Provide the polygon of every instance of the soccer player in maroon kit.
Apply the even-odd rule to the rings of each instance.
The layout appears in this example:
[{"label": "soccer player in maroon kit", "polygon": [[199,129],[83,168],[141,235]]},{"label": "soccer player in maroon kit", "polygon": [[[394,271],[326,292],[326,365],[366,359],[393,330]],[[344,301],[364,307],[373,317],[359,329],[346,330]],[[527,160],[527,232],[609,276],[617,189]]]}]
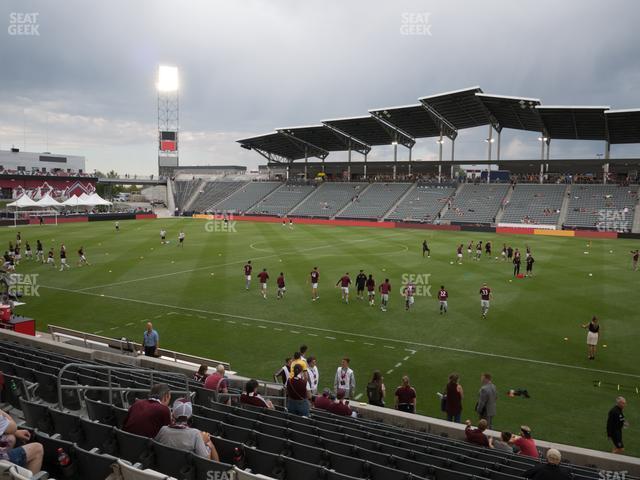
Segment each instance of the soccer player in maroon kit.
[{"label": "soccer player in maroon kit", "polygon": [[638,263],[640,255],[640,250],[636,249],[635,251],[631,251],[632,257],[632,265],[633,271],[637,271],[638,269]]},{"label": "soccer player in maroon kit", "polygon": [[389,294],[392,288],[389,282],[389,279],[385,279],[385,281],[379,286],[379,290],[381,294],[381,310],[386,312],[386,309],[388,304]]},{"label": "soccer player in maroon kit", "polygon": [[414,303],[414,296],[416,288],[415,284],[411,282],[406,285],[405,286],[403,290],[403,295],[405,298],[405,307],[406,311],[409,311],[411,307]]},{"label": "soccer player in maroon kit", "polygon": [[258,277],[260,281],[261,285],[261,293],[264,299],[266,299],[267,289],[267,281],[269,278],[266,267],[263,271],[258,274]]},{"label": "soccer player in maroon kit", "polygon": [[344,276],[340,278],[336,285],[341,287],[341,297],[348,305],[349,301],[349,287],[351,283],[350,277],[348,272],[346,272]]},{"label": "soccer player in maroon kit", "polygon": [[277,299],[281,299],[283,298],[286,291],[284,275],[281,271],[280,274],[277,278],[277,281],[276,279],[278,289],[277,292]]},{"label": "soccer player in maroon kit", "polygon": [[460,244],[457,249],[457,262],[460,264],[462,264],[462,260],[463,252],[462,254],[463,248],[463,244]]},{"label": "soccer player in maroon kit", "polygon": [[370,306],[374,306],[375,302],[375,280],[374,280],[372,275],[370,274],[366,282],[366,286],[368,293],[368,299]]},{"label": "soccer player in maroon kit", "polygon": [[447,313],[448,307],[448,293],[444,286],[445,285],[442,285],[439,291],[438,295],[438,299],[440,303],[440,314]]},{"label": "soccer player in maroon kit", "polygon": [[310,273],[312,292],[312,301],[316,301],[319,297],[318,292],[318,286],[319,276],[318,267],[314,267],[312,272]]},{"label": "soccer player in maroon kit", "polygon": [[482,319],[486,319],[490,304],[490,301],[492,297],[491,290],[485,282],[481,288],[479,292],[481,296],[481,303]]},{"label": "soccer player in maroon kit", "polygon": [[251,281],[251,277],[252,269],[251,260],[249,260],[244,266],[245,284],[246,290],[249,290]]}]

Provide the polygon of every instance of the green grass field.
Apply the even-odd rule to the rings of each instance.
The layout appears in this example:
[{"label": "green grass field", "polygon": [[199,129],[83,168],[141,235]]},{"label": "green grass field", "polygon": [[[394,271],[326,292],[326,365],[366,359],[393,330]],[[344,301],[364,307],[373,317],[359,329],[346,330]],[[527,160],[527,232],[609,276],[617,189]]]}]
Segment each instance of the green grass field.
[{"label": "green grass field", "polygon": [[[18,273],[38,273],[39,296],[27,298],[19,313],[35,317],[41,330],[50,323],[113,337],[141,338],[144,322],[153,320],[164,347],[228,361],[242,375],[268,379],[303,342],[319,360],[321,387],[331,386],[337,365],[344,355],[350,356],[361,393],[374,369],[381,369],[386,379],[388,405],[402,375],[408,374],[418,393],[418,412],[441,418],[436,392],[443,389],[449,373],[459,372],[465,392],[463,417],[475,418],[473,414],[481,371],[491,372],[500,393],[495,428],[517,431],[520,424],[531,425],[535,437],[602,450],[611,450],[605,432],[606,415],[620,389],[628,399],[627,417],[632,427],[624,432],[628,454],[640,455],[640,398],[635,389],[640,386],[638,272],[631,272],[629,251],[639,245],[631,240],[593,240],[590,249],[584,239],[407,230],[295,225],[293,231],[278,224],[237,222],[237,232],[208,232],[202,220],[123,221],[117,233],[112,222],[21,228],[24,240],[42,240],[46,249],[66,243],[72,268],[66,272],[26,261],[18,267]],[[354,278],[360,268],[373,275],[379,283],[386,275],[394,286],[389,311],[384,312],[352,297],[350,305],[342,304],[335,283],[346,270]],[[466,243],[478,239],[492,241],[495,255],[504,241],[522,250],[528,242],[536,259],[533,278],[512,281],[511,265],[483,257],[479,263],[466,259]],[[428,275],[432,296],[418,296],[413,311],[406,312],[399,292],[403,274]],[[602,329],[599,352],[595,362],[586,359],[586,332],[579,326],[595,314],[601,318]],[[494,296],[487,321],[481,318],[478,290],[483,282],[488,282]],[[312,303],[307,275],[314,265],[320,267],[320,301]],[[255,274],[265,266],[271,274],[269,298],[265,301],[259,294]],[[435,294],[442,283],[449,291],[449,314],[440,317]],[[287,295],[281,302],[275,299],[275,277],[282,270],[287,278]],[[242,265],[250,258],[255,266],[252,290],[245,292]],[[91,266],[76,268],[78,246],[84,245]],[[527,388],[532,398],[507,398],[506,391],[512,388]],[[462,265],[453,264],[456,244],[465,243],[465,258]],[[433,253],[430,259],[422,259],[420,244],[426,237]],[[4,245],[15,238],[15,228],[0,232]],[[159,228],[166,227],[171,244],[160,245]],[[178,248],[176,239],[180,227],[186,232],[185,248]]]}]

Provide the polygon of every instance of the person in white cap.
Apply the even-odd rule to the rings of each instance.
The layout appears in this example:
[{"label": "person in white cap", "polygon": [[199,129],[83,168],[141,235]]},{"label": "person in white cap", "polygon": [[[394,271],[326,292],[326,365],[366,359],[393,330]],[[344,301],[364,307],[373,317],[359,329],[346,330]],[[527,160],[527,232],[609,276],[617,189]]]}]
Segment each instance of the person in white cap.
[{"label": "person in white cap", "polygon": [[183,398],[175,401],[173,405],[172,414],[172,424],[162,427],[155,439],[158,442],[170,447],[187,450],[199,456],[207,458],[215,461],[219,461],[219,457],[209,433],[200,431],[189,426],[193,411],[191,402]]}]

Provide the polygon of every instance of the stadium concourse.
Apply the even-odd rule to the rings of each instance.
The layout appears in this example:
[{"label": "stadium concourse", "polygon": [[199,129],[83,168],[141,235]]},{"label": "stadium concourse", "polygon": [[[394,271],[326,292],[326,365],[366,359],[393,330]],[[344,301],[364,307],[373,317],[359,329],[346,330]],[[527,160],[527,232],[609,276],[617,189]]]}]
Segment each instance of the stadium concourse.
[{"label": "stadium concourse", "polygon": [[[42,469],[52,478],[148,480],[159,479],[209,480],[213,478],[254,478],[347,480],[351,479],[394,480],[424,479],[459,480],[482,478],[504,480],[515,480],[537,465],[545,454],[551,463],[559,461],[557,449],[564,455],[561,467],[570,477],[579,480],[598,479],[608,472],[624,471],[626,479],[640,478],[640,462],[635,459],[538,441],[534,458],[466,443],[463,428],[450,423],[392,411],[360,403],[353,406],[359,418],[338,416],[319,408],[312,409],[310,417],[300,417],[285,411],[282,386],[266,382],[256,383],[259,392],[275,404],[272,408],[253,406],[243,401],[241,396],[248,379],[227,374],[228,388],[222,393],[207,388],[208,382],[191,378],[198,363],[209,360],[180,354],[181,361],[176,363],[176,352],[162,351],[160,358],[131,356],[141,345],[53,327],[50,336],[27,338],[8,332],[0,332],[0,362],[7,387],[3,391],[3,410],[9,411],[30,434],[30,441],[42,445],[43,455]],[[132,433],[127,408],[147,394],[160,381],[171,393],[167,403],[186,396],[193,403],[190,426],[210,433],[217,461],[209,460],[184,449],[166,446],[159,441]],[[24,469],[19,477],[15,468],[0,462],[10,478],[46,478],[42,472],[33,477]],[[485,434],[496,438],[499,433],[486,430]]]}]

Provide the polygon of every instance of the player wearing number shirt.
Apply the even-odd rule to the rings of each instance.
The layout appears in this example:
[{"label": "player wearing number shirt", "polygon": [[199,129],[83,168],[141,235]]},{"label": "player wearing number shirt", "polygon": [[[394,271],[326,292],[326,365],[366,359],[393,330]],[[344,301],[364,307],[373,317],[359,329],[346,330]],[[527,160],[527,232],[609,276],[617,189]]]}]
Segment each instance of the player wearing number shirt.
[{"label": "player wearing number shirt", "polygon": [[319,297],[318,292],[318,288],[319,276],[318,267],[314,267],[310,274],[312,293],[312,301],[316,301]]},{"label": "player wearing number shirt", "polygon": [[78,261],[78,266],[87,265],[89,265],[84,251],[84,247],[83,249],[82,245],[78,251],[79,260]]},{"label": "player wearing number shirt", "polygon": [[635,251],[631,251],[632,257],[632,265],[633,271],[637,271],[638,269],[638,263],[640,255],[640,250],[636,249]]},{"label": "player wearing number shirt", "polygon": [[245,285],[246,290],[249,290],[251,281],[251,277],[252,269],[251,260],[250,260],[244,265]]},{"label": "player wearing number shirt", "polygon": [[284,295],[286,291],[284,275],[281,271],[280,274],[277,278],[277,281],[276,279],[278,289],[277,292],[277,299],[281,299],[284,298]]},{"label": "player wearing number shirt", "polygon": [[370,306],[374,306],[375,302],[375,280],[374,280],[372,275],[370,274],[366,282],[366,286],[368,293],[368,299]]},{"label": "player wearing number shirt", "polygon": [[60,271],[62,271],[66,268],[68,269],[70,268],[66,260],[66,249],[63,244],[62,246],[61,244],[60,255],[60,260],[61,264]]},{"label": "player wearing number shirt", "polygon": [[479,241],[476,246],[476,260],[479,261],[481,257],[482,253],[482,241]]},{"label": "player wearing number shirt", "polygon": [[348,272],[346,272],[344,276],[340,278],[336,285],[341,287],[341,297],[348,305],[349,301],[349,287],[351,283],[350,277]]},{"label": "player wearing number shirt", "polygon": [[473,245],[473,241],[470,241],[467,247],[468,257],[470,258],[472,257]]},{"label": "player wearing number shirt", "polygon": [[269,278],[266,267],[263,271],[258,274],[258,277],[260,281],[261,285],[261,293],[264,299],[268,298],[267,297],[267,281]]},{"label": "player wearing number shirt", "polygon": [[409,311],[415,300],[414,296],[416,289],[415,283],[410,282],[404,287],[403,291],[403,295],[405,298],[405,307],[406,311]]},{"label": "player wearing number shirt", "polygon": [[481,296],[481,304],[482,318],[485,320],[490,306],[490,301],[492,297],[491,293],[491,289],[484,283],[481,288],[479,292]]},{"label": "player wearing number shirt", "polygon": [[463,252],[463,244],[460,244],[457,249],[457,262],[460,264],[462,264],[462,259],[463,255],[462,250]]},{"label": "player wearing number shirt", "polygon": [[54,269],[56,265],[55,264],[54,251],[51,247],[48,253],[47,264],[52,264],[54,267]]},{"label": "player wearing number shirt", "polygon": [[440,314],[447,313],[448,307],[448,293],[443,284],[441,287],[438,294],[438,297],[440,305]]},{"label": "player wearing number shirt", "polygon": [[391,290],[391,284],[389,283],[389,279],[385,279],[385,281],[379,286],[379,290],[381,294],[381,310],[386,312],[387,306],[388,304],[389,294]]},{"label": "player wearing number shirt", "polygon": [[492,253],[492,246],[490,241],[487,241],[485,245],[485,254],[489,256],[490,257]]},{"label": "player wearing number shirt", "polygon": [[40,240],[37,240],[36,249],[36,260],[40,260],[43,264],[45,262],[44,257],[43,250],[43,246]]}]

